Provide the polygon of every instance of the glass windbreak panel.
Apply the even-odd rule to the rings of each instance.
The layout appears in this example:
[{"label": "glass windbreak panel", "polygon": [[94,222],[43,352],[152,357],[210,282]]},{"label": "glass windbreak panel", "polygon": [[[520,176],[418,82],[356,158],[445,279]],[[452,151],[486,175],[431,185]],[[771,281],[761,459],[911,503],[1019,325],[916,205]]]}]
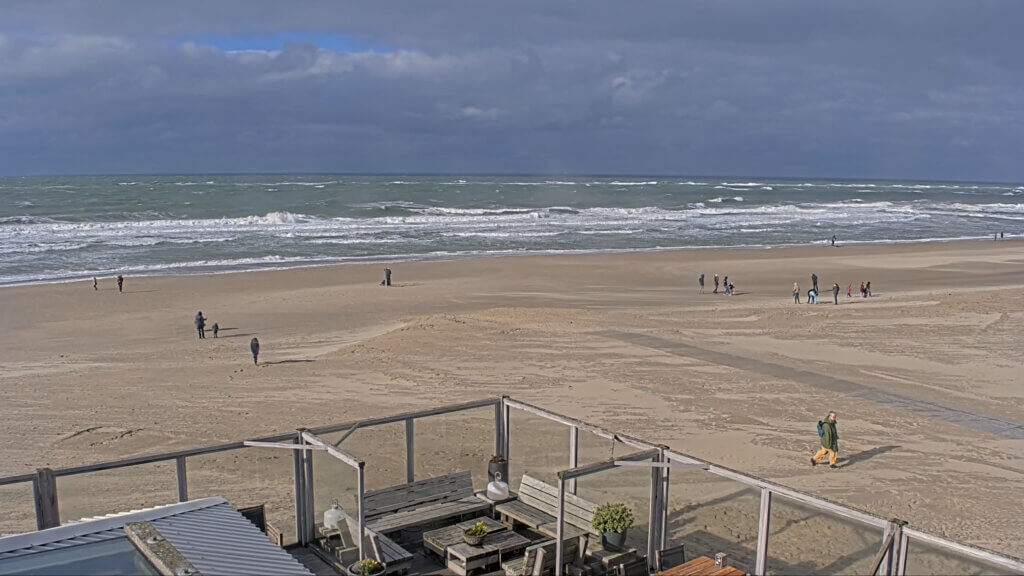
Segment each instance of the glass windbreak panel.
[{"label": "glass windbreak panel", "polygon": [[26,532],[35,530],[34,496],[31,482],[22,483],[0,486],[0,535]]},{"label": "glass windbreak panel", "polygon": [[524,473],[552,484],[557,484],[557,472],[569,467],[569,452],[570,430],[566,425],[525,411],[511,408],[509,420],[509,484],[511,490],[518,491],[521,478]]},{"label": "glass windbreak panel", "polygon": [[125,537],[100,541],[4,559],[0,559],[0,574],[11,575],[42,575],[46,576],[99,575],[124,576],[135,575],[156,575],[160,574]]},{"label": "glass windbreak panel", "polygon": [[686,560],[702,556],[713,558],[719,552],[727,554],[728,564],[749,573],[754,571],[760,501],[760,490],[698,469],[671,468],[667,532],[667,547],[684,544]]},{"label": "glass windbreak panel", "polygon": [[294,541],[295,528],[293,451],[285,448],[242,448],[188,457],[186,461],[189,500],[218,496],[225,498],[234,508],[241,508],[264,505],[267,522],[283,534],[286,542]]},{"label": "glass windbreak panel", "polygon": [[[624,532],[625,540],[623,545],[617,545],[612,535],[610,542],[603,537],[591,537],[592,554],[614,554],[634,551],[637,556],[646,556],[650,515],[651,469],[647,467],[624,466],[611,469],[576,479],[576,496],[585,501],[580,503],[582,508],[596,507],[605,504],[624,504],[634,516],[634,523]],[[590,531],[593,527],[587,520],[589,515],[583,512],[581,519],[570,513],[566,519],[580,530]],[[567,504],[567,513],[574,510]],[[599,547],[605,551],[599,553]]]},{"label": "glass windbreak panel", "polygon": [[324,451],[312,451],[313,461],[313,471],[314,519],[316,524],[323,524],[324,514],[332,505],[336,501],[353,520],[358,519],[358,473],[356,469],[332,456]]},{"label": "glass windbreak panel", "polygon": [[911,576],[956,574],[965,575],[1003,575],[1016,574],[1015,571],[989,564],[977,559],[923,541],[910,538],[906,560],[906,574]]},{"label": "glass windbreak panel", "polygon": [[319,439],[334,446],[340,439],[345,438],[337,447],[365,462],[364,473],[365,489],[369,491],[406,483],[406,459],[405,426],[404,422],[399,422],[355,429],[353,433],[346,436],[347,431],[318,435]]},{"label": "glass windbreak panel", "polygon": [[467,470],[471,471],[474,487],[478,490],[485,490],[488,481],[487,476],[488,464],[494,453],[495,423],[493,406],[416,419],[415,424],[415,476],[419,480]]},{"label": "glass windbreak panel", "polygon": [[580,430],[578,434],[578,454],[577,461],[579,466],[591,463],[612,460],[616,457],[636,451],[637,449],[617,441],[602,437],[590,432]]},{"label": "glass windbreak panel", "polygon": [[777,495],[772,496],[768,546],[767,571],[771,574],[867,574],[871,572],[873,559],[883,543],[883,528],[868,525],[823,511]]},{"label": "glass windbreak panel", "polygon": [[74,520],[149,507],[176,503],[178,499],[175,465],[173,461],[163,461],[107,470],[57,477],[56,482],[60,519],[62,523]]}]

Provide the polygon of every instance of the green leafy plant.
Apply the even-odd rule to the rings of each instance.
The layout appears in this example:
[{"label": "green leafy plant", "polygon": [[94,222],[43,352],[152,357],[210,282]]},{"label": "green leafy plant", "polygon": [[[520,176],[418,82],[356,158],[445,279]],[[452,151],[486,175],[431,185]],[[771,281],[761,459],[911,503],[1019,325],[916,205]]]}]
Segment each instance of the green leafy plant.
[{"label": "green leafy plant", "polygon": [[371,576],[383,572],[384,567],[381,563],[374,559],[364,559],[357,564],[356,567],[360,576]]},{"label": "green leafy plant", "polygon": [[483,522],[478,522],[463,532],[468,536],[475,537],[480,537],[485,536],[488,532],[487,528]]},{"label": "green leafy plant", "polygon": [[599,532],[603,533],[608,532],[621,533],[626,531],[629,527],[633,525],[635,518],[631,510],[623,503],[608,503],[598,506],[595,511],[592,523],[593,528]]}]

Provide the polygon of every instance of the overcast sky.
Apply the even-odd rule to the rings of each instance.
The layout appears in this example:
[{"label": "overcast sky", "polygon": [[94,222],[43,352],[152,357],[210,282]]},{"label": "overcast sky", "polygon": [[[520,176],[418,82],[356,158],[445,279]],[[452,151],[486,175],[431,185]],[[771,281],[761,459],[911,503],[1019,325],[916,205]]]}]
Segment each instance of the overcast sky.
[{"label": "overcast sky", "polygon": [[1024,181],[1024,2],[860,1],[635,2],[604,0],[346,2],[221,0],[140,2],[5,0],[0,9],[0,174],[225,172],[491,172],[797,176]]}]

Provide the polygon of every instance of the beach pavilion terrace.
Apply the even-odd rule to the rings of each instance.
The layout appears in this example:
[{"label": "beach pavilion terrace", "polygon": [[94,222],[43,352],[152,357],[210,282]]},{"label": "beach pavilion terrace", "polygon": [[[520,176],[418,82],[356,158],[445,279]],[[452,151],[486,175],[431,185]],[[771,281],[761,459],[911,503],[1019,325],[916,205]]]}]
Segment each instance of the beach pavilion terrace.
[{"label": "beach pavilion terrace", "polygon": [[[274,573],[274,567],[251,559],[272,558],[282,546],[314,573],[344,573],[363,558],[380,560],[387,574],[842,574],[1024,574],[1024,561],[923,532],[898,519],[886,519],[745,475],[639,439],[591,425],[508,397],[501,397],[192,449],[0,478],[0,533],[15,535],[0,537],[0,573],[44,573],[48,555],[92,543],[101,532],[112,538],[124,531],[154,530],[144,541],[182,543],[181,557],[207,555],[186,572],[155,563],[155,573],[187,573],[216,556],[207,573]],[[636,516],[622,543],[614,546],[590,525],[598,505],[623,502]],[[488,468],[495,454],[504,457],[491,467],[508,475],[508,498],[488,492]],[[266,533],[267,541],[253,545],[250,528],[236,522],[226,509],[233,507]],[[166,519],[190,513],[189,529],[208,535],[201,555],[198,540]],[[463,530],[480,522],[488,532],[478,545],[464,542]],[[248,561],[230,562],[243,541],[254,550]],[[215,510],[224,523],[202,520]],[[136,544],[137,552],[150,559],[148,546]]]}]

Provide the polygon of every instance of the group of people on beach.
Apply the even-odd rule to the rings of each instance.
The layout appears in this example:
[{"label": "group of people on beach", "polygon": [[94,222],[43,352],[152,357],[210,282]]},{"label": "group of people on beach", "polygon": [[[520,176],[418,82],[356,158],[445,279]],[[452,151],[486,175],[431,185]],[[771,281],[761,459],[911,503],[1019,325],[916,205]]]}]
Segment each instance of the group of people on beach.
[{"label": "group of people on beach", "polygon": [[[735,285],[729,281],[729,277],[725,276],[720,282],[719,274],[714,274],[713,280],[714,284],[713,294],[719,294],[719,288],[722,287],[724,288],[723,294],[732,296],[735,295]],[[705,274],[701,273],[698,278],[699,294],[705,294]]]},{"label": "group of people on beach", "polygon": [[[116,278],[116,281],[119,293],[123,292],[124,280],[124,276],[119,274]],[[94,291],[99,291],[98,284],[98,279],[94,275],[93,280],[93,285]]]},{"label": "group of people on beach", "polygon": [[[818,276],[812,272],[811,279],[812,286],[808,290],[806,295],[808,304],[817,304],[819,292],[818,283]],[[860,295],[864,298],[871,296],[871,281],[860,283]],[[794,303],[801,304],[800,298],[801,290],[799,282],[794,282],[792,295],[793,293]],[[838,297],[841,290],[840,286],[838,282],[834,282],[831,288],[833,296],[834,304],[838,306]],[[846,290],[847,297],[851,297],[851,293],[852,283],[848,283]]]}]

